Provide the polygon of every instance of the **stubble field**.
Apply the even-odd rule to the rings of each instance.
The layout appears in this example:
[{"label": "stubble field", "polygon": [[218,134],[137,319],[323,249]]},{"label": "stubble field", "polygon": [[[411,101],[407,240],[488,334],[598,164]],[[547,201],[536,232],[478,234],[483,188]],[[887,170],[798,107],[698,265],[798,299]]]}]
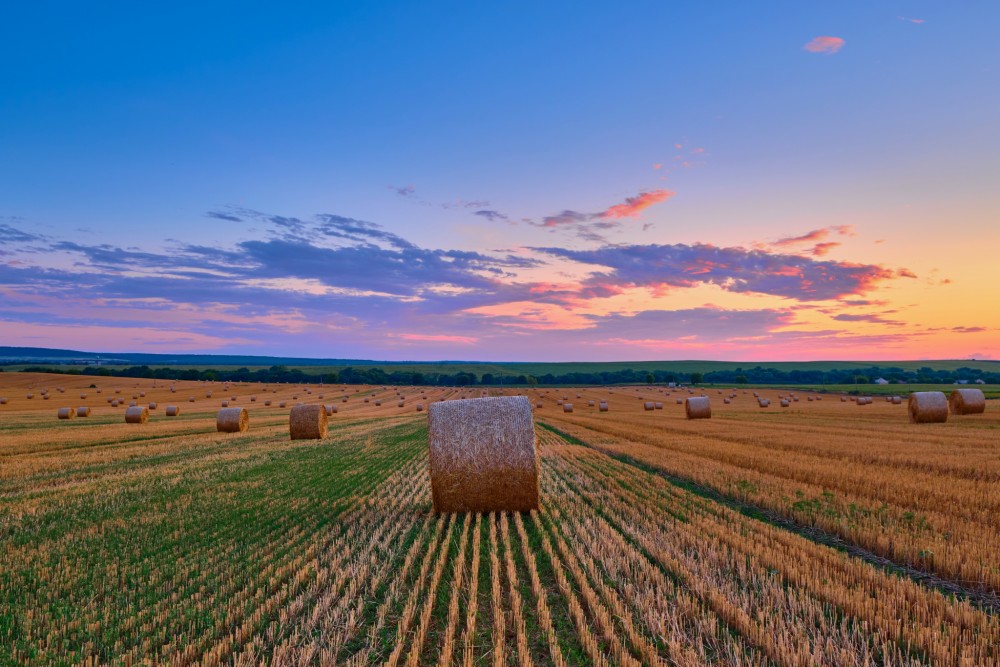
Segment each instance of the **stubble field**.
[{"label": "stubble field", "polygon": [[[467,389],[402,388],[403,408],[393,387],[231,385],[0,373],[0,512],[0,664],[351,665],[995,665],[1000,657],[1000,411],[991,401],[984,415],[950,417],[947,424],[909,424],[905,405],[843,403],[835,395],[762,409],[741,389],[729,406],[712,390],[713,419],[688,421],[677,401],[689,393],[649,387],[525,391],[534,408],[541,463],[542,510],[532,514],[436,515],[431,512],[425,407],[432,401],[480,394]],[[337,405],[328,437],[320,441],[289,441],[288,410],[299,401]],[[241,435],[215,432],[215,411],[233,398],[251,414],[251,430]],[[111,397],[157,406],[147,424],[124,424],[123,407],[109,407]],[[91,406],[92,416],[58,421],[58,408]],[[182,409],[178,417],[164,417],[167,404]],[[662,409],[643,410],[644,401],[662,402]]]}]

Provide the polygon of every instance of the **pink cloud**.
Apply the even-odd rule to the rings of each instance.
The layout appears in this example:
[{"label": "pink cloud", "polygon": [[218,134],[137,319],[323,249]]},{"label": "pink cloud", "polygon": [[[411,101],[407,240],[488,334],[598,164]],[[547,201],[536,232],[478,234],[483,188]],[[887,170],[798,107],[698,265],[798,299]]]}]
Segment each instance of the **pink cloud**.
[{"label": "pink cloud", "polygon": [[423,334],[405,333],[389,334],[390,337],[412,342],[454,343],[463,344],[473,344],[479,342],[479,338],[468,336],[446,335]]},{"label": "pink cloud", "polygon": [[900,20],[916,24],[922,24],[926,22],[924,19],[913,18],[901,16],[898,16],[899,20]]},{"label": "pink cloud", "polygon": [[812,53],[816,53],[835,54],[845,45],[845,40],[839,37],[829,36],[820,36],[814,38],[804,45],[803,49]]},{"label": "pink cloud", "polygon": [[811,253],[814,256],[825,256],[833,249],[842,245],[841,243],[835,242],[827,242],[823,243],[818,243],[812,248]]},{"label": "pink cloud", "polygon": [[598,215],[602,218],[619,219],[629,217],[637,217],[642,211],[651,206],[665,201],[677,193],[667,190],[652,190],[654,191],[644,192],[632,197],[627,198],[624,203],[618,204],[610,207]]}]

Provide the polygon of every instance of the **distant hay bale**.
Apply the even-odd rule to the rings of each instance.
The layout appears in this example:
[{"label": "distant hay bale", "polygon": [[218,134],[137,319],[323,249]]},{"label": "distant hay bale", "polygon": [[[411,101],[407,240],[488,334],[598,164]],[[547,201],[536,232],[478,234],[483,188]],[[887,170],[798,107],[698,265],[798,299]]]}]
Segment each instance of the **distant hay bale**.
[{"label": "distant hay bale", "polygon": [[595,401],[593,400],[588,400],[588,406],[590,407],[594,407],[595,405]]},{"label": "distant hay bale", "polygon": [[375,406],[378,407],[382,405],[382,401],[380,400],[376,400],[374,403]]},{"label": "distant hay bale", "polygon": [[91,407],[78,407],[76,411],[76,415],[83,418],[91,416]]},{"label": "distant hay bale", "polygon": [[79,397],[82,401],[83,400],[87,398],[87,394],[80,394]]},{"label": "distant hay bale", "polygon": [[294,440],[307,439],[322,439],[326,437],[328,432],[328,413],[324,406],[319,404],[307,404],[294,407],[290,412],[289,425],[290,439]]},{"label": "distant hay bale", "polygon": [[5,405],[8,403],[8,399],[5,397],[0,397],[0,405]]},{"label": "distant hay bale", "polygon": [[167,405],[165,411],[165,415],[169,417],[175,417],[180,415],[180,410],[179,406]]},{"label": "distant hay bale", "polygon": [[110,406],[113,407],[118,407],[119,403],[116,399],[112,399],[110,403]]},{"label": "distant hay bale", "polygon": [[129,406],[125,412],[125,422],[135,424],[143,424],[147,422],[149,418],[149,411],[147,407],[143,406]]},{"label": "distant hay bale", "polygon": [[196,400],[194,396],[190,396],[188,399],[189,402],[194,403]]},{"label": "distant hay bale", "polygon": [[369,403],[370,401],[370,399],[366,397],[365,399],[364,397],[364,403]]},{"label": "distant hay bale", "polygon": [[279,408],[285,408],[287,404],[287,402],[286,401],[282,401],[280,402],[279,403]]},{"label": "distant hay bale", "polygon": [[57,413],[58,419],[71,419],[76,416],[75,412],[72,408],[67,407],[63,408],[59,408]]},{"label": "distant hay bale", "polygon": [[679,398],[677,399],[676,400],[676,404],[679,405],[683,404],[684,403],[684,399]]},{"label": "distant hay bale", "polygon": [[563,412],[566,413],[572,413],[573,411],[573,404],[571,403],[563,403]]},{"label": "distant hay bale", "polygon": [[398,400],[397,406],[398,408],[402,408],[405,407],[405,401],[401,400],[399,402]]},{"label": "distant hay bale", "polygon": [[655,409],[655,405],[654,402],[649,401],[645,401],[643,405],[645,411],[651,411]]},{"label": "distant hay bale", "polygon": [[136,401],[132,401],[129,403],[129,407],[137,407],[137,405],[138,405]]},{"label": "distant hay bale", "polygon": [[731,398],[725,397],[723,400],[724,404],[731,404]]},{"label": "distant hay bale", "polygon": [[662,410],[663,408],[663,403],[661,402],[654,402],[654,408],[658,410]]},{"label": "distant hay bale", "polygon": [[785,408],[789,407],[790,406],[790,402],[786,399],[782,399],[779,403],[780,407]]},{"label": "distant hay bale", "polygon": [[711,407],[709,397],[688,397],[685,402],[685,412],[688,419],[704,419],[711,418]]},{"label": "distant hay bale", "polygon": [[536,402],[536,408],[543,408],[543,404],[541,401],[537,401],[539,402]]},{"label": "distant hay bale", "polygon": [[217,431],[230,433],[241,432],[246,432],[249,428],[249,415],[246,409],[241,407],[230,407],[220,409],[217,415]]},{"label": "distant hay bale", "polygon": [[157,403],[156,402],[152,402],[148,403],[149,410],[153,410],[157,409]]},{"label": "distant hay bale", "polygon": [[434,403],[429,410],[429,462],[434,512],[530,511],[539,509],[539,469],[533,420],[529,400],[523,396],[464,399]]},{"label": "distant hay bale", "polygon": [[598,406],[600,412],[607,412],[609,409],[608,402],[601,400]]},{"label": "distant hay bale", "polygon": [[342,400],[343,403],[347,403],[348,402],[348,398],[347,397],[343,397]]},{"label": "distant hay bale", "polygon": [[325,411],[328,417],[338,413],[338,406],[331,404],[325,406]]},{"label": "distant hay bale", "polygon": [[841,402],[847,402],[847,397],[843,396],[841,396],[840,399]]},{"label": "distant hay bale", "polygon": [[419,412],[423,411],[424,407],[423,404],[418,403],[417,405],[416,403],[416,411]]},{"label": "distant hay bale", "polygon": [[268,399],[264,401],[263,404],[265,407],[269,407],[272,405],[272,401],[269,399]]},{"label": "distant hay bale", "polygon": [[251,396],[250,399],[251,402],[255,402],[257,401],[257,397],[255,396]]},{"label": "distant hay bale", "polygon": [[227,400],[225,400],[221,402],[221,407],[225,408],[228,407],[230,402]]},{"label": "distant hay bale", "polygon": [[896,405],[900,405],[902,402],[902,400],[900,396],[893,396],[891,399],[891,403]]},{"label": "distant hay bale", "polygon": [[951,414],[956,415],[960,415],[981,414],[985,412],[986,402],[985,395],[980,389],[972,388],[963,388],[952,391],[949,398],[949,402]]},{"label": "distant hay bale", "polygon": [[770,400],[765,398],[758,398],[758,403],[759,407],[763,408],[767,408],[770,404]]},{"label": "distant hay bale", "polygon": [[929,391],[931,392],[915,392],[910,395],[908,403],[908,409],[911,422],[916,423],[942,423],[947,421],[949,409],[949,402],[943,392]]}]

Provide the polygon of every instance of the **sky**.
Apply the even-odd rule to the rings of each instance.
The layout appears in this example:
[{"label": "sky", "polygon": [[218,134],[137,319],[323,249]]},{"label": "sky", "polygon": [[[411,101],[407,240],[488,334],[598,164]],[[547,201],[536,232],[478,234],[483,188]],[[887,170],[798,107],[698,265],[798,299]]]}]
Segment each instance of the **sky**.
[{"label": "sky", "polygon": [[19,3],[6,8],[0,27],[0,344],[110,352],[189,352],[393,360],[571,361],[705,359],[762,361],[1000,358],[1000,292],[995,288],[1000,233],[1000,54],[995,40],[1000,4],[992,1],[852,0],[833,2],[707,0],[703,2],[387,2]]}]

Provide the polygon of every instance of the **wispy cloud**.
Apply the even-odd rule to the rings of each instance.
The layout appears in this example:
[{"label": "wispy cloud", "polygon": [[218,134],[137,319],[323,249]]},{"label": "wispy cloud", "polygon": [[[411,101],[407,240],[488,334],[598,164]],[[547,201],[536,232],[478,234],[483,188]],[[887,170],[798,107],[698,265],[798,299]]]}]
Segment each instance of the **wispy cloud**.
[{"label": "wispy cloud", "polygon": [[845,39],[833,36],[818,36],[806,43],[803,47],[804,50],[813,53],[822,53],[830,55],[837,53],[845,44]]},{"label": "wispy cloud", "polygon": [[404,197],[411,197],[415,195],[416,189],[414,185],[410,184],[403,186],[396,186],[391,184],[386,187],[393,191],[398,195]]},{"label": "wispy cloud", "polygon": [[492,222],[502,221],[507,222],[509,221],[508,216],[498,211],[489,209],[482,210],[474,211],[474,215],[482,217]]},{"label": "wispy cloud", "polygon": [[651,206],[665,201],[677,193],[661,189],[641,193],[635,196],[626,198],[624,202],[610,207],[596,216],[608,219],[617,219],[637,217],[643,211]]},{"label": "wispy cloud", "polygon": [[927,21],[924,19],[914,18],[902,16],[898,16],[897,18],[902,21],[911,23],[916,24],[922,24]]}]

